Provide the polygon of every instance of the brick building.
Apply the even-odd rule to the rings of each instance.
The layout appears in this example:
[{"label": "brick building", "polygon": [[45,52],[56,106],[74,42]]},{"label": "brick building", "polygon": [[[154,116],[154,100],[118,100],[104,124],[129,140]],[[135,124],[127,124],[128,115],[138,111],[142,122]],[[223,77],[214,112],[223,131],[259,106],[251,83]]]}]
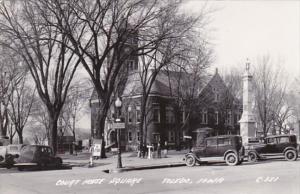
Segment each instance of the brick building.
[{"label": "brick building", "polygon": [[[172,94],[174,87],[170,86],[170,77],[170,72],[161,71],[152,86],[148,101],[148,113],[146,117],[146,140],[147,144],[155,144],[159,141],[164,142],[168,142],[168,146],[175,147],[180,144],[184,145],[185,140],[183,137],[187,135],[197,138],[203,138],[206,136],[226,134],[239,134],[239,120],[242,113],[242,109],[241,102],[234,97],[229,91],[217,70],[210,80],[198,90],[198,98],[195,99],[194,106],[186,125],[179,130],[178,126],[186,119],[184,110],[180,111],[175,114],[174,107],[174,94]],[[141,111],[141,85],[139,79],[138,72],[130,74],[128,78],[127,83],[123,91],[122,100],[123,104],[122,109],[122,117],[125,123],[126,127],[121,133],[121,147],[126,150],[136,149],[140,140],[140,134],[139,127]],[[105,131],[106,145],[113,145],[116,141],[116,132],[112,127],[114,111],[113,106],[106,120]],[[94,91],[91,98],[91,133],[92,137],[97,124],[97,99]],[[174,77],[177,73],[173,72]]]}]

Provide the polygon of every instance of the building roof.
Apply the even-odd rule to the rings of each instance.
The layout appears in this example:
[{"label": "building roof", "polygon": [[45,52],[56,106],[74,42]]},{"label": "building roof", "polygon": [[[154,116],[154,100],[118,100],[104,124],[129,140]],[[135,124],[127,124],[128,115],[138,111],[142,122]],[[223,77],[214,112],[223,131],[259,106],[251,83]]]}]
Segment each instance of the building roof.
[{"label": "building roof", "polygon": [[[169,71],[161,70],[158,74],[151,88],[150,95],[165,97],[176,97],[177,92],[176,92],[178,84],[178,79],[192,79],[191,74],[184,72]],[[137,97],[142,95],[142,85],[140,80],[140,76],[138,72],[137,72],[130,75],[127,80],[127,83],[124,89],[122,97],[128,98],[133,97]],[[206,80],[201,79],[201,84],[198,84],[197,95],[199,96],[212,88],[217,86],[221,90],[226,90],[227,87],[217,70],[213,76],[207,76]],[[97,99],[97,94],[94,89],[90,100]],[[182,87],[184,89],[184,83]]]}]

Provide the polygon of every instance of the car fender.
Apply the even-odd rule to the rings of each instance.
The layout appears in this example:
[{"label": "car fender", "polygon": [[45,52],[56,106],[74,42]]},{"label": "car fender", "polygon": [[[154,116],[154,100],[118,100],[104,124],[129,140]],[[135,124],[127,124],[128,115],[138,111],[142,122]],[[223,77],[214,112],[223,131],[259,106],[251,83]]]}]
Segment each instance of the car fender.
[{"label": "car fender", "polygon": [[259,153],[254,149],[250,149],[252,150],[247,150],[245,153],[245,154],[247,157],[249,153],[255,153],[258,157],[259,155]]},{"label": "car fender", "polygon": [[225,161],[226,154],[227,155],[229,153],[233,153],[237,154],[238,157],[238,152],[235,150],[228,150],[224,153],[223,157]]},{"label": "car fender", "polygon": [[298,153],[296,148],[292,147],[286,147],[283,152],[284,153],[288,150],[293,150],[297,152],[295,153]]},{"label": "car fender", "polygon": [[194,153],[190,152],[190,153],[185,154],[185,159],[186,157],[191,155],[192,156],[197,160],[200,161],[200,157],[199,159]]}]

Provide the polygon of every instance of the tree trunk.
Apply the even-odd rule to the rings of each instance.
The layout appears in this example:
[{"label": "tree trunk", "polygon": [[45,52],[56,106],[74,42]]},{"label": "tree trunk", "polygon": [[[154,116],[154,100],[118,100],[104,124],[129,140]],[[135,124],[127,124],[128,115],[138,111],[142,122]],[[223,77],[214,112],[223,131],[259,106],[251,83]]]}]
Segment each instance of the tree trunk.
[{"label": "tree trunk", "polygon": [[6,137],[7,135],[7,120],[6,115],[0,115],[0,137]]},{"label": "tree trunk", "polygon": [[[105,122],[107,115],[107,111],[108,113],[109,106],[106,104],[101,103],[99,106],[98,117],[99,124],[100,125],[96,126],[96,132],[95,137],[96,139],[100,139],[102,140],[101,149],[101,153],[100,158],[106,158],[105,147],[105,140],[104,136]],[[100,103],[103,100],[98,99]]]},{"label": "tree trunk", "polygon": [[146,97],[142,96],[141,103],[141,115],[139,127],[140,131],[140,150],[144,150],[143,149],[144,144],[146,144],[146,140],[144,136],[144,125],[146,118],[145,119],[146,115],[146,107],[145,98]]},{"label": "tree trunk", "polygon": [[73,134],[73,142],[76,142],[76,138],[75,129],[75,123],[76,125],[75,120],[75,115],[73,118],[73,132],[72,130]]},{"label": "tree trunk", "polygon": [[20,128],[18,132],[17,131],[18,134],[19,144],[23,144],[23,136],[22,131]]},{"label": "tree trunk", "polygon": [[57,126],[58,116],[57,114],[49,113],[49,122],[50,138],[49,145],[53,150],[54,155],[56,155],[57,151]]},{"label": "tree trunk", "polygon": [[104,131],[105,125],[106,113],[105,116],[103,114],[100,119],[99,127],[96,134],[96,138],[98,138],[102,140],[101,149],[101,153],[100,158],[106,158],[105,146],[106,142],[105,144]]}]

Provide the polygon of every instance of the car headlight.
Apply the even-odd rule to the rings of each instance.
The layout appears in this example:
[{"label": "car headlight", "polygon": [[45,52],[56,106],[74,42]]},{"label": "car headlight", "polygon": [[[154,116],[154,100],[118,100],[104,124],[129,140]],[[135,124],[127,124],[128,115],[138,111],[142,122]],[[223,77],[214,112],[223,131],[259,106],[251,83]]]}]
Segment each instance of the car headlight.
[{"label": "car headlight", "polygon": [[194,152],[194,148],[191,148],[191,152]]}]

